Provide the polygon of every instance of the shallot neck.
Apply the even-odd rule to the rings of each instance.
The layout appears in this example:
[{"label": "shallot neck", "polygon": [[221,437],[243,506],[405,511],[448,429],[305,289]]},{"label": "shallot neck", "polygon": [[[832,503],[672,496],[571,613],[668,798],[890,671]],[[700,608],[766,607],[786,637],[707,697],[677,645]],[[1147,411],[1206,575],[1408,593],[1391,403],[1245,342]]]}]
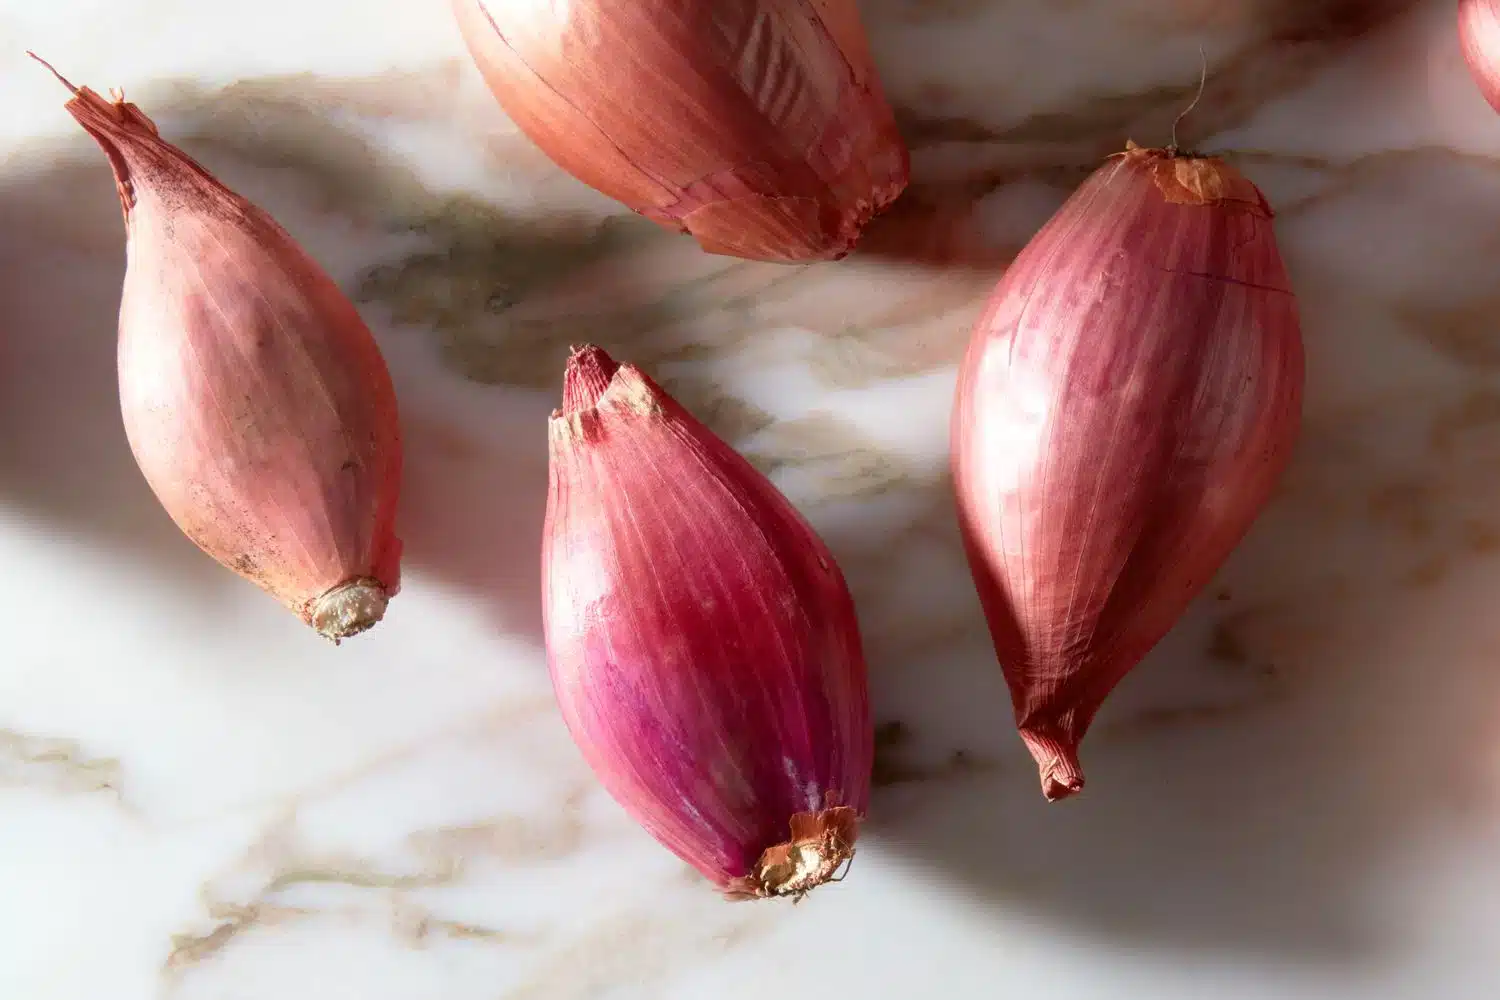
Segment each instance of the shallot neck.
[{"label": "shallot neck", "polygon": [[594,408],[608,387],[620,365],[602,348],[588,345],[574,351],[567,363],[564,378],[562,414],[571,414]]}]

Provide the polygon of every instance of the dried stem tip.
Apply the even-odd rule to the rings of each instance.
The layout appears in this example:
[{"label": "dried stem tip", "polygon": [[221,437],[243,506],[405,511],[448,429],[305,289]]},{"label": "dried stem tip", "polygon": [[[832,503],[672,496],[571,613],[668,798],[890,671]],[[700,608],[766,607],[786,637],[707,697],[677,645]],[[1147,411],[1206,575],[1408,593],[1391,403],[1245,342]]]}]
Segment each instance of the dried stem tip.
[{"label": "dried stem tip", "polygon": [[1275,214],[1259,189],[1232,166],[1220,158],[1181,152],[1174,149],[1156,149],[1142,147],[1128,140],[1125,150],[1111,158],[1124,160],[1126,165],[1146,170],[1164,199],[1170,204],[1198,206],[1218,205],[1227,202],[1249,208],[1269,219]]},{"label": "dried stem tip", "polygon": [[30,50],[26,50],[26,55],[33,59],[46,69],[67,89],[72,93],[76,95],[80,92],[78,87],[73,84],[65,77],[49,62]]},{"label": "dried stem tip", "polygon": [[1056,802],[1074,795],[1082,791],[1085,781],[1078,755],[1077,743],[1048,736],[1023,728],[1019,734],[1038,765],[1044,798],[1049,802]]}]

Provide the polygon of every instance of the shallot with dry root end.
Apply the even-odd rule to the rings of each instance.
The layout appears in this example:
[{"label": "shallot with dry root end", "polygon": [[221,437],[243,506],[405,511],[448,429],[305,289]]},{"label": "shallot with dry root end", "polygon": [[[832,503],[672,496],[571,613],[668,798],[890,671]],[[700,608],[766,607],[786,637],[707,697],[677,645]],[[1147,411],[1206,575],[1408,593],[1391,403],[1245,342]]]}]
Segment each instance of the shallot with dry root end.
[{"label": "shallot with dry root end", "polygon": [[542,558],[546,647],[557,701],[574,739],[604,786],[650,834],[735,899],[802,895],[839,874],[850,861],[870,790],[873,747],[864,656],[851,597],[829,550],[773,484],[693,417],[638,368],[618,364],[601,349],[585,346],[567,363],[561,408],[549,420],[550,482]]},{"label": "shallot with dry root end", "polygon": [[1482,93],[1491,106],[1500,112],[1500,0],[1460,0],[1458,8],[1458,32],[1463,56]]},{"label": "shallot with dry root end", "polygon": [[1242,538],[1272,493],[1299,434],[1304,355],[1298,310],[1274,237],[1271,207],[1256,186],[1219,159],[1131,145],[1092,175],[1021,252],[988,301],[961,367],[952,425],[953,467],[962,534],[999,660],[1009,683],[1019,732],[1039,765],[1044,795],[1051,801],[1079,791],[1084,783],[1077,748],[1106,695],[1166,634]]},{"label": "shallot with dry root end", "polygon": [[394,532],[402,457],[394,387],[378,347],[355,308],[318,264],[266,213],[225,187],[186,154],[161,138],[152,120],[118,94],[111,103],[87,88],[78,88],[57,76],[73,95],[65,107],[103,149],[112,168],[124,215],[127,263],[119,318],[118,371],[122,415],[130,447],[150,487],[179,528],[213,558],[268,592],[335,643],[376,625],[399,586],[400,543]]},{"label": "shallot with dry root end", "polygon": [[908,182],[909,157],[879,82],[854,0],[571,0],[451,0],[464,40],[490,88],[507,114],[554,162],[580,180],[668,228],[690,233],[710,252],[766,261],[791,262],[841,258],[855,246],[866,223],[898,197]]}]

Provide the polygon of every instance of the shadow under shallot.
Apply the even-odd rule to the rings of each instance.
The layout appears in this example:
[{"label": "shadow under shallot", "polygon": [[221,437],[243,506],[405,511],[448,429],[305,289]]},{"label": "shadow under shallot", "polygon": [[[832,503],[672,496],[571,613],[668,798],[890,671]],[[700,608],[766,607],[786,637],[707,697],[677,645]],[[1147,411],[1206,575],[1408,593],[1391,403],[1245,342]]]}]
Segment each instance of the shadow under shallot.
[{"label": "shadow under shallot", "polygon": [[[893,539],[847,521],[827,526],[861,603],[886,741],[869,838],[993,907],[997,920],[1036,916],[1128,946],[1184,953],[1263,954],[1316,964],[1360,963],[1403,944],[1390,877],[1415,863],[1414,852],[1494,806],[1493,749],[1500,744],[1500,676],[1492,662],[1500,631],[1491,610],[1500,586],[1500,526],[1492,507],[1500,485],[1500,396],[1484,366],[1454,367],[1431,344],[1427,285],[1403,301],[1406,277],[1380,277],[1384,259],[1331,260],[1318,254],[1331,240],[1396,248],[1416,218],[1439,218],[1500,197],[1500,174],[1436,153],[1425,164],[1380,161],[1316,206],[1283,215],[1283,247],[1299,288],[1309,360],[1303,439],[1280,491],[1227,565],[1173,632],[1112,694],[1081,748],[1087,785],[1077,797],[1052,805],[1042,801],[1034,764],[1021,748],[971,589],[950,632],[905,645],[885,632],[911,596],[893,584],[890,560],[868,557]],[[1434,273],[1448,267],[1443,304],[1467,294],[1487,302],[1489,278],[1463,262],[1482,257],[1488,229],[1456,225],[1423,245]],[[953,594],[967,578],[956,531],[929,532],[922,590]]]},{"label": "shadow under shallot", "polygon": [[[473,386],[460,393],[446,384],[441,390],[413,388],[405,393],[402,420],[405,467],[399,522],[407,571],[432,575],[482,603],[485,615],[505,634],[541,643],[540,550],[548,487],[546,422],[554,404],[548,394],[526,391],[505,392]],[[445,390],[443,404],[429,406],[424,396]],[[398,389],[413,381],[408,370],[396,376]]]},{"label": "shadow under shallot", "polygon": [[[998,279],[1018,248],[996,239],[983,224],[978,202],[978,193],[961,187],[948,189],[932,186],[909,189],[886,211],[868,223],[853,254],[851,260],[874,259],[890,265],[927,267],[948,270],[974,270],[992,274]],[[1019,237],[1022,243],[1029,233],[1006,234]]]},{"label": "shadow under shallot", "polygon": [[124,259],[124,236],[118,201],[107,166],[90,140],[81,138],[47,153],[12,158],[0,175],[0,507],[36,525],[34,530],[128,552],[134,571],[150,576],[153,585],[169,588],[175,599],[200,611],[217,601],[233,579],[185,538],[162,510],[133,461],[120,418],[116,373],[116,329]]},{"label": "shadow under shallot", "polygon": [[[1486,609],[1500,586],[1500,565],[1491,560],[1453,569],[1451,581],[1430,582],[1443,565],[1413,552],[1400,527],[1346,511],[1415,476],[1400,464],[1382,462],[1366,442],[1314,422],[1284,495],[1263,518],[1222,576],[1169,638],[1117,688],[1081,748],[1088,784],[1076,798],[1050,805],[1039,794],[1035,766],[1019,746],[1007,699],[965,703],[946,690],[913,697],[899,709],[886,697],[886,743],[870,836],[1005,911],[1037,914],[1111,940],[1171,950],[1274,954],[1317,962],[1352,962],[1386,947],[1388,923],[1373,905],[1385,873],[1433,827],[1446,826],[1484,791],[1500,682],[1487,656],[1500,633]],[[902,668],[953,685],[957,660],[976,675],[998,670],[987,643],[971,634]],[[901,736],[975,730],[987,722],[998,735],[969,742],[937,762],[909,761]],[[1467,511],[1435,500],[1416,516],[1462,524]],[[1349,491],[1347,507],[1318,494]],[[923,698],[943,705],[937,717],[920,707]],[[871,671],[889,671],[877,650]],[[1376,441],[1381,431],[1373,419],[1365,431]],[[1497,537],[1472,527],[1476,539]]]}]

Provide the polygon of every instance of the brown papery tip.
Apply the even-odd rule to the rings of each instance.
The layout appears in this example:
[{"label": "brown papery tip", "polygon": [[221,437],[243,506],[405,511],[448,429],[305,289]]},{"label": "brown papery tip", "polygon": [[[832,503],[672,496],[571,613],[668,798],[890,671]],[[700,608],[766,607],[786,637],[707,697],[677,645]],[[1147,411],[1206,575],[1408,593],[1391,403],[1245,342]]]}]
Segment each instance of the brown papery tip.
[{"label": "brown papery tip", "polygon": [[1129,140],[1124,152],[1114,155],[1149,172],[1166,201],[1175,204],[1201,206],[1233,203],[1272,217],[1274,213],[1258,188],[1236,169],[1221,158],[1183,152],[1173,148],[1144,148]]},{"label": "brown papery tip", "polygon": [[380,582],[371,578],[362,578],[337,586],[323,595],[315,601],[311,617],[311,625],[322,635],[338,644],[342,640],[366,631],[383,619],[390,595]]},{"label": "brown papery tip", "polygon": [[136,187],[130,162],[125,153],[125,148],[141,141],[155,142],[159,134],[156,124],[136,106],[125,102],[123,92],[111,89],[111,101],[86,87],[77,87],[37,54],[28,50],[27,54],[50,72],[73,96],[63,107],[100,145],[110,162],[122,207],[128,219],[136,202]]},{"label": "brown papery tip", "polygon": [[66,78],[49,62],[41,57],[31,50],[26,50],[26,55],[33,59],[46,69],[66,88],[75,95],[79,94],[79,89]]},{"label": "brown papery tip", "polygon": [[568,360],[564,376],[562,414],[572,414],[595,408],[609,386],[620,365],[604,349],[591,345],[573,350]]},{"label": "brown papery tip", "polygon": [[26,54],[50,72],[73,96],[65,107],[87,128],[91,118],[100,118],[123,125],[142,128],[154,135],[158,133],[155,123],[135,106],[125,101],[123,92],[118,89],[111,89],[109,101],[88,87],[78,87],[60,73],[54,66],[31,50],[27,50]]},{"label": "brown papery tip", "polygon": [[724,889],[728,899],[741,900],[785,896],[799,898],[825,882],[836,881],[839,870],[853,860],[858,830],[858,817],[854,809],[844,806],[834,806],[821,811],[794,814],[790,822],[791,839],[765,850],[749,875],[734,880]]},{"label": "brown papery tip", "polygon": [[1020,735],[1037,764],[1039,769],[1043,795],[1050,802],[1055,802],[1069,797],[1081,791],[1085,783],[1081,765],[1078,759],[1076,743],[1023,730]]}]

